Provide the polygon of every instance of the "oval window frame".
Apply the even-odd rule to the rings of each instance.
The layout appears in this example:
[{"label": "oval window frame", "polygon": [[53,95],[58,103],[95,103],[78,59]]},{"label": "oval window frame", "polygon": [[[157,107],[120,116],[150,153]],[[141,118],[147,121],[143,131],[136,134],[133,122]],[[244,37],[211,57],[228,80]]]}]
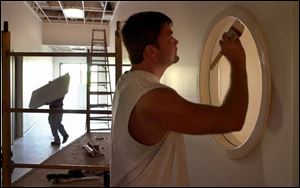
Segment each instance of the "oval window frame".
[{"label": "oval window frame", "polygon": [[227,154],[229,158],[234,159],[242,158],[250,153],[257,145],[260,141],[263,135],[267,122],[270,108],[271,96],[271,75],[269,63],[269,57],[267,51],[266,45],[263,34],[259,26],[254,18],[247,12],[239,7],[229,7],[221,12],[214,18],[209,26],[204,39],[204,43],[203,47],[201,51],[200,65],[199,86],[200,95],[199,96],[201,103],[206,104],[211,104],[210,94],[209,77],[209,66],[211,62],[212,56],[217,39],[220,33],[216,32],[211,33],[213,29],[217,29],[222,30],[222,28],[215,28],[215,25],[223,19],[227,17],[233,17],[239,20],[247,27],[253,38],[258,51],[259,56],[262,80],[262,89],[260,106],[256,124],[253,130],[250,135],[245,142],[238,146],[234,146],[225,138],[224,134],[212,135],[216,142],[223,146],[223,151]]}]

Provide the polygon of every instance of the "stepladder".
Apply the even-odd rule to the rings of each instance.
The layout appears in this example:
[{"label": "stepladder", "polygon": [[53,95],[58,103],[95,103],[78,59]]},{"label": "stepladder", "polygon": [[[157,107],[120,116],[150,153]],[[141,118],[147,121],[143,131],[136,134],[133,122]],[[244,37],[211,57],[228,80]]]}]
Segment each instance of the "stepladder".
[{"label": "stepladder", "polygon": [[[93,29],[92,32],[91,50],[91,54],[90,61],[88,61],[87,97],[87,110],[96,110],[111,111],[112,107],[112,102],[113,94],[111,82],[111,74],[108,56],[98,56],[95,54],[104,54],[108,52],[107,47],[106,33],[104,29]],[[92,131],[111,130],[111,113],[95,114],[87,113],[86,123],[89,130],[87,131]]]}]

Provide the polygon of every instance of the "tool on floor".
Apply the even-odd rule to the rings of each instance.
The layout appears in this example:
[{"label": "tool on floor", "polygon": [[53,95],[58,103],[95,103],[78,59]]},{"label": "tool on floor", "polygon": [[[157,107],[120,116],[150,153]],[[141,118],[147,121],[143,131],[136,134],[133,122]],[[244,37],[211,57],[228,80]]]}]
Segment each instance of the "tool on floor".
[{"label": "tool on floor", "polygon": [[82,148],[86,150],[87,154],[92,157],[95,157],[96,155],[91,147],[86,144],[81,146],[83,147]]},{"label": "tool on floor", "polygon": [[102,153],[99,153],[99,146],[97,145],[92,145],[92,144],[88,142],[87,144],[83,145],[82,144],[82,148],[86,150],[87,154],[92,157],[94,157]]},{"label": "tool on floor", "polygon": [[82,181],[95,180],[99,180],[99,176],[87,176],[80,170],[69,170],[67,174],[47,174],[46,179],[47,177],[48,181],[51,181],[56,184],[63,183],[67,183],[77,181]]},{"label": "tool on floor", "polygon": [[[243,25],[240,21],[236,20],[230,28],[227,33],[228,37],[233,40],[240,37],[242,34],[244,30],[244,26]],[[214,69],[215,65],[216,66],[223,54],[222,55],[222,51],[220,51],[217,55],[213,61],[210,66],[210,70]]]}]

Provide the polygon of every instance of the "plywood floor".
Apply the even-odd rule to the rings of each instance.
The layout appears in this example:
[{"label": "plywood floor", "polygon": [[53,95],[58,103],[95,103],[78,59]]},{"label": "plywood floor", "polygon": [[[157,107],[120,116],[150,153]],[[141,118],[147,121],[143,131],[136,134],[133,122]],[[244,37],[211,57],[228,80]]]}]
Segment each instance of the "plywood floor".
[{"label": "plywood floor", "polygon": [[[109,166],[109,161],[110,157],[108,152],[110,147],[110,133],[87,133],[82,136],[74,141],[70,144],[59,151],[42,163],[56,165],[60,164],[87,165],[98,165]],[[27,187],[33,187],[37,186],[42,187],[100,187],[104,185],[103,176],[96,176],[96,180],[82,181],[77,181],[69,183],[56,184],[46,179],[47,174],[67,174],[68,170],[44,169],[33,169],[17,180],[13,184],[13,186],[20,187],[22,186]],[[100,153],[94,157],[89,156],[86,152],[81,146],[89,142],[93,145],[98,145],[100,149]]]},{"label": "plywood floor", "polygon": [[[51,146],[50,143],[53,139],[48,121],[48,117],[46,113],[45,116],[38,121],[32,129],[25,133],[24,137],[21,138],[14,141],[12,148],[13,155],[12,160],[16,163],[29,163],[40,164],[48,158],[57,152],[61,150],[73,141],[86,133],[85,126],[85,115],[77,114],[64,114],[62,123],[64,124],[65,128],[69,135],[69,138],[67,142],[58,146]],[[32,169],[19,168],[15,168],[12,174],[12,182],[14,182]]]},{"label": "plywood floor", "polygon": [[[53,139],[48,121],[48,115],[44,114],[43,118],[40,118],[30,130],[26,132],[22,138],[15,140],[12,147],[11,147],[13,154],[12,160],[16,163],[35,163],[39,164],[64,147],[85,133],[85,115],[64,114],[62,123],[64,124],[65,128],[69,135],[69,138],[67,142],[59,146],[51,146],[50,143]],[[12,182],[13,182],[20,177],[30,170],[30,169],[19,168],[15,168],[12,174]]]}]

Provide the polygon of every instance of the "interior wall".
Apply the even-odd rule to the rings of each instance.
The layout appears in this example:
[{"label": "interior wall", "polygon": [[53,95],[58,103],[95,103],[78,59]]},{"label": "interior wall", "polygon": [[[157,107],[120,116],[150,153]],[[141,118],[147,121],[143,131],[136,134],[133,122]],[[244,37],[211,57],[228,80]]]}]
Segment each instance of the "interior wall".
[{"label": "interior wall", "polygon": [[[299,43],[299,30],[295,29],[299,20],[299,2],[236,2],[159,2],[120,2],[111,27],[111,32],[115,31],[115,21],[124,21],[134,13],[142,11],[160,11],[170,16],[173,20],[174,37],[178,39],[178,53],[180,61],[168,69],[162,78],[162,82],[172,87],[185,98],[193,102],[199,102],[198,80],[199,76],[199,64],[204,37],[210,23],[218,13],[230,6],[238,6],[253,15],[265,37],[269,54],[272,83],[271,109],[265,133],[259,145],[247,156],[238,160],[231,160],[222,152],[223,148],[217,144],[211,135],[203,135],[197,136],[185,135],[188,155],[189,175],[192,186],[299,186],[299,166],[299,154],[297,154],[299,143],[299,133],[292,130],[298,129],[299,121],[293,114],[299,114],[299,108],[293,103],[298,101],[299,93],[295,92],[295,86],[299,81],[299,69],[294,69],[298,55],[294,49]],[[125,59],[125,62],[127,57],[124,49]],[[294,33],[298,31],[298,35]]]},{"label": "interior wall", "polygon": [[[102,29],[106,30],[106,34],[109,35],[109,26],[91,25],[65,24],[59,24],[47,23],[43,23],[43,44],[52,45],[64,45],[85,46],[91,46],[92,38],[92,29]],[[109,36],[107,36],[107,42],[109,45]]]},{"label": "interior wall", "polygon": [[292,72],[294,81],[293,82],[293,115],[292,113],[293,121],[293,131],[292,129],[293,134],[292,138],[293,142],[293,153],[292,151],[293,159],[292,157],[293,163],[292,161],[293,167],[293,178],[292,176],[293,185],[299,186],[299,3],[294,3],[298,6],[293,6],[293,33],[292,31],[293,39],[293,53],[292,51],[293,57],[293,61]]},{"label": "interior wall", "polygon": [[[11,50],[18,52],[51,51],[47,46],[43,46],[42,39],[42,27],[41,20],[40,22],[29,9],[24,2],[18,1],[1,1],[1,31],[3,28],[3,22],[8,20],[8,28],[10,32],[11,36]],[[18,107],[28,108],[29,103],[31,94],[32,91],[40,87],[49,81],[52,77],[52,57],[25,57],[23,60],[23,75],[19,77],[24,79],[17,80],[18,83],[21,83],[19,90],[24,92],[17,92],[18,95],[21,95],[22,100]],[[17,129],[22,131],[16,131],[20,134],[15,136],[19,137],[33,126],[34,126],[35,122],[46,114],[39,114],[23,113],[23,118],[21,113],[17,113],[18,117],[24,120],[17,124]],[[13,99],[16,96],[12,96]],[[41,72],[46,71],[43,73]]]}]

